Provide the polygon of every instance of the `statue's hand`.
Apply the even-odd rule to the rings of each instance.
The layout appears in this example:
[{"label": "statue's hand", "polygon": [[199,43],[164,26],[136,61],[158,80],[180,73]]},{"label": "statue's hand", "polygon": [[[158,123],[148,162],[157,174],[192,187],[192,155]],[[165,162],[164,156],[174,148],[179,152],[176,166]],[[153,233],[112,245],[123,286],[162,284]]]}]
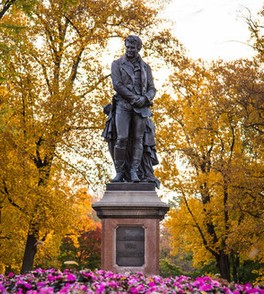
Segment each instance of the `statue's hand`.
[{"label": "statue's hand", "polygon": [[144,106],[146,103],[147,98],[143,96],[138,96],[138,98],[134,103],[133,105],[140,108]]}]

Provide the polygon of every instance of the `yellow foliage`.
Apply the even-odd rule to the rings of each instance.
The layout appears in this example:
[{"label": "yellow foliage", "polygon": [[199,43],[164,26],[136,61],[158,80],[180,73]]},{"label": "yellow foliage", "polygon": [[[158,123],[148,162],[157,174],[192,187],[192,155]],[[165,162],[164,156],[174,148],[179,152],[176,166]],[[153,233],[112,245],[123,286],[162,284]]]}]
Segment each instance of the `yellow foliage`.
[{"label": "yellow foliage", "polygon": [[264,269],[262,268],[258,269],[260,270],[254,270],[251,272],[258,275],[258,276],[254,283],[256,285],[263,285],[264,281]]},{"label": "yellow foliage", "polygon": [[[106,68],[102,62],[104,55],[109,53],[109,41],[115,36],[119,36],[121,41],[132,32],[150,33],[152,26],[157,26],[159,22],[157,11],[166,1],[99,1],[56,1],[30,1],[30,13],[26,13],[26,7],[14,3],[2,19],[0,28],[1,44],[1,80],[0,91],[1,95],[0,106],[0,175],[1,237],[3,244],[0,249],[1,261],[13,268],[21,266],[23,252],[30,252],[34,255],[35,244],[44,244],[38,247],[37,261],[46,260],[47,264],[55,261],[60,239],[65,234],[70,234],[77,244],[76,234],[79,230],[88,231],[94,228],[91,206],[91,198],[86,189],[79,188],[88,186],[91,191],[108,180],[110,171],[109,161],[105,155],[107,147],[100,138],[104,121],[102,107],[111,100],[112,96],[109,86],[109,63]],[[30,270],[33,261],[25,257],[23,270]],[[33,241],[28,245],[24,251],[27,239]],[[14,247],[19,249],[11,252]]]},{"label": "yellow foliage", "polygon": [[[165,132],[163,125],[157,125],[157,136],[162,143],[161,154],[164,159],[157,171],[163,185],[167,188],[176,191],[176,207],[170,214],[170,218],[165,224],[170,230],[173,254],[177,254],[179,249],[193,253],[194,263],[198,265],[215,259],[222,277],[229,279],[229,261],[232,262],[231,255],[239,256],[240,260],[254,260],[258,262],[263,262],[263,232],[264,218],[263,185],[264,187],[263,168],[264,150],[263,146],[264,106],[261,96],[264,92],[263,80],[264,74],[260,64],[248,61],[237,61],[232,63],[216,62],[208,65],[200,61],[195,62],[186,59],[184,64],[179,58],[174,65],[174,71],[170,80],[175,96],[164,94],[158,101],[159,113],[163,114],[167,121]],[[232,263],[233,269],[238,265]],[[226,267],[221,263],[226,261]]]},{"label": "yellow foliage", "polygon": [[207,251],[203,244],[200,236],[198,231],[197,224],[202,226],[203,221],[202,216],[202,208],[201,204],[198,200],[194,199],[190,199],[188,205],[194,215],[194,217],[191,216],[186,206],[181,202],[179,208],[174,209],[170,210],[168,219],[165,224],[169,231],[171,237],[170,242],[172,250],[172,255],[177,255],[180,250],[187,253],[193,252],[193,266],[200,266],[207,263],[213,259],[212,255]]}]

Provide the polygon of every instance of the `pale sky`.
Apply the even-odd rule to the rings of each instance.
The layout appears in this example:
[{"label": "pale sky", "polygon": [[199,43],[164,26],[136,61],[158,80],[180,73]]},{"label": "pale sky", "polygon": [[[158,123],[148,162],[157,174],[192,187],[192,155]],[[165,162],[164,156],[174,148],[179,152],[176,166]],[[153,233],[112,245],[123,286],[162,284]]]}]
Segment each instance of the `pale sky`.
[{"label": "pale sky", "polygon": [[166,17],[175,22],[175,35],[188,51],[190,57],[195,58],[200,58],[209,60],[220,58],[226,60],[230,60],[245,57],[251,57],[254,51],[245,44],[249,39],[250,34],[248,30],[247,25],[243,19],[243,16],[248,16],[248,8],[252,15],[256,16],[264,4],[263,0],[172,0],[164,14]]}]

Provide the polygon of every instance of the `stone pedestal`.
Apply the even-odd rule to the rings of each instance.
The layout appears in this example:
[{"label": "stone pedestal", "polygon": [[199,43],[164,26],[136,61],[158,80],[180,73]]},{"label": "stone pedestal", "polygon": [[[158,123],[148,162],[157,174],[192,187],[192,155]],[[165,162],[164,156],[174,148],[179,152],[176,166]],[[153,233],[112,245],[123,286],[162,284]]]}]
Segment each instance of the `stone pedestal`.
[{"label": "stone pedestal", "polygon": [[164,217],[170,206],[160,200],[155,190],[155,184],[149,183],[112,183],[106,185],[106,191],[102,199],[93,205],[93,209],[97,212],[97,216],[102,220],[102,269],[117,272],[141,272],[148,275],[152,275],[159,274],[159,246],[160,232],[159,223]]}]

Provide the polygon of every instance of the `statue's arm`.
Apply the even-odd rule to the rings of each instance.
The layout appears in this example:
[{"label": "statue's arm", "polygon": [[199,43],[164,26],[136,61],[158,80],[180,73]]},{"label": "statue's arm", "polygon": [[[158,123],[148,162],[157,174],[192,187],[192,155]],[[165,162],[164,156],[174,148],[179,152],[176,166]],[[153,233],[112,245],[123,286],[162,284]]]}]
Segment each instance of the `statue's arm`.
[{"label": "statue's arm", "polygon": [[133,105],[134,103],[138,98],[138,96],[132,92],[123,84],[120,71],[120,67],[117,60],[112,63],[111,70],[111,75],[113,87],[116,92],[131,104]]},{"label": "statue's arm", "polygon": [[154,84],[152,72],[150,66],[147,65],[147,91],[144,96],[147,98],[149,104],[152,104],[152,100],[154,99],[156,92],[156,90]]}]

